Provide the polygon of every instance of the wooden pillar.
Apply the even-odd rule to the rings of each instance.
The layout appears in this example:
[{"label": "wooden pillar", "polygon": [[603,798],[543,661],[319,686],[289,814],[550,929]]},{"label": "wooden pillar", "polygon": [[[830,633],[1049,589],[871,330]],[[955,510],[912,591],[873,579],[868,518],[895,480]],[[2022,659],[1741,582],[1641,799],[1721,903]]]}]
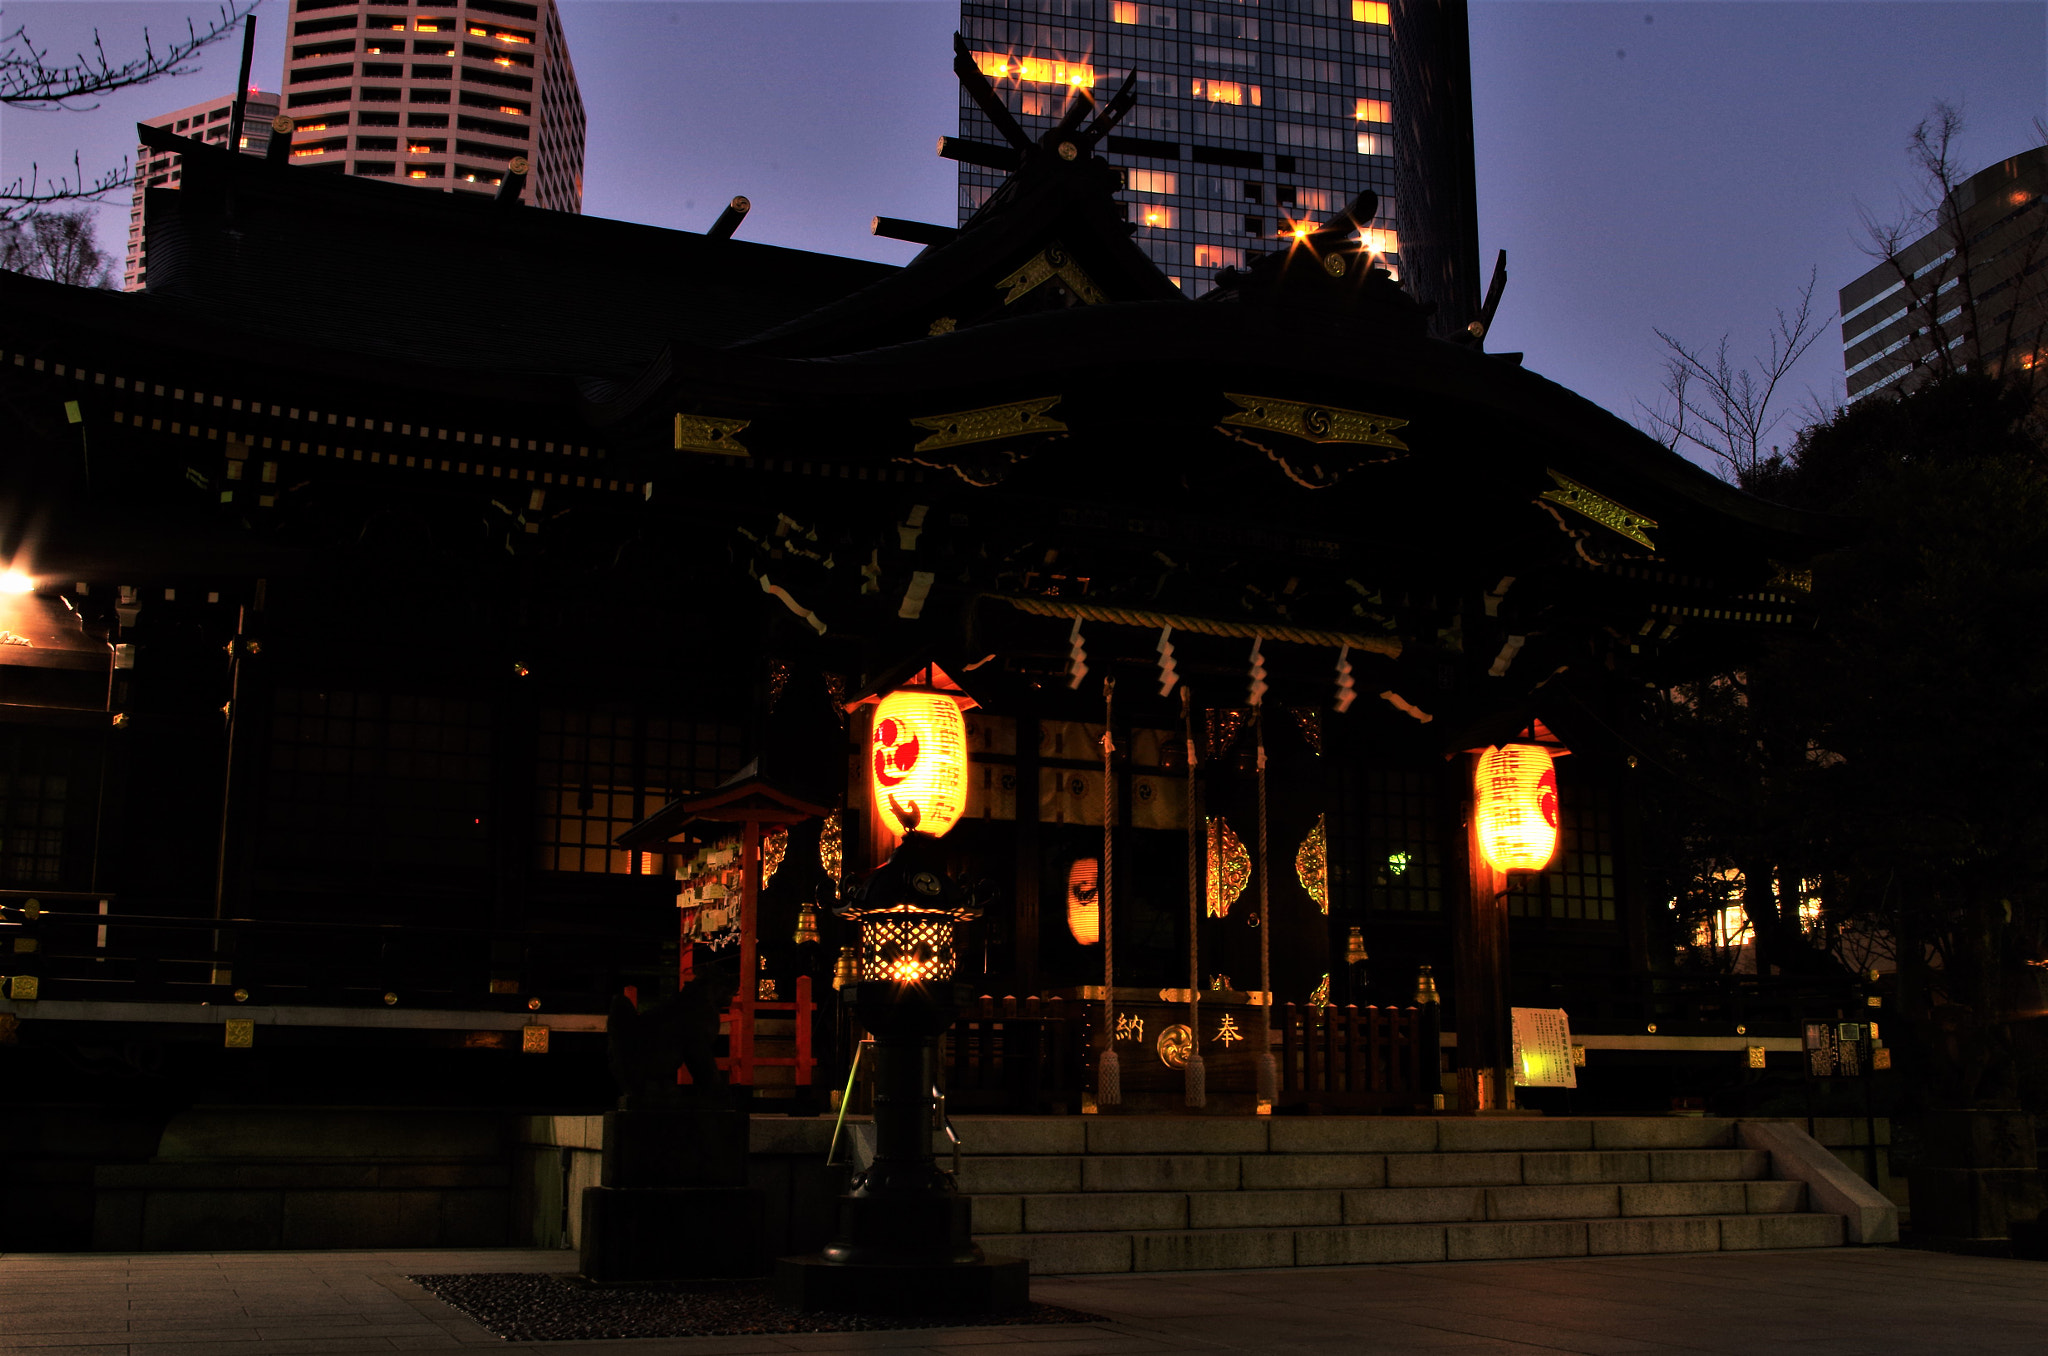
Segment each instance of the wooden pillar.
[{"label": "wooden pillar", "polygon": [[1016,716],[1014,737],[1015,817],[1014,967],[1019,988],[1026,997],[1038,995],[1040,950],[1040,834],[1039,830],[1040,774],[1039,752],[1040,726],[1036,710]]},{"label": "wooden pillar", "polygon": [[760,849],[761,831],[759,821],[745,820],[742,844],[742,888],[739,944],[741,973],[734,999],[730,1038],[730,1073],[733,1084],[753,1084],[754,1015],[759,992],[758,899],[760,880]]},{"label": "wooden pillar", "polygon": [[1454,1060],[1462,1111],[1505,1109],[1512,1104],[1512,1084],[1509,1067],[1512,1047],[1508,970],[1507,876],[1494,870],[1480,851],[1473,798],[1476,755],[1466,755],[1462,798],[1466,865],[1463,891],[1453,891],[1453,975],[1457,1041]]}]

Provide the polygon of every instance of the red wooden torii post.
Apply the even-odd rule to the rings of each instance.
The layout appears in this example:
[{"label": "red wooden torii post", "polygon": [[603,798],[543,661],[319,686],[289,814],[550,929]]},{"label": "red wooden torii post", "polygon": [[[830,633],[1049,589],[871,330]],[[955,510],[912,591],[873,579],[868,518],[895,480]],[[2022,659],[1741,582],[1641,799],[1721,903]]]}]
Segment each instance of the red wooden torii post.
[{"label": "red wooden torii post", "polygon": [[[740,979],[727,1019],[729,1054],[720,1061],[733,1085],[753,1085],[756,1068],[766,1064],[793,1064],[796,1085],[810,1085],[815,1067],[810,1028],[813,1006],[810,976],[799,976],[793,1001],[762,1001],[759,997],[758,905],[761,886],[763,827],[785,827],[830,814],[829,808],[807,802],[767,780],[751,763],[734,778],[711,792],[673,802],[620,839],[635,838],[639,847],[655,841],[682,844],[691,830],[707,825],[738,825],[741,834]],[[754,1052],[755,1015],[762,1010],[790,1011],[795,1019],[796,1054],[793,1059],[759,1059]],[[688,979],[691,940],[683,936],[678,984]]]}]

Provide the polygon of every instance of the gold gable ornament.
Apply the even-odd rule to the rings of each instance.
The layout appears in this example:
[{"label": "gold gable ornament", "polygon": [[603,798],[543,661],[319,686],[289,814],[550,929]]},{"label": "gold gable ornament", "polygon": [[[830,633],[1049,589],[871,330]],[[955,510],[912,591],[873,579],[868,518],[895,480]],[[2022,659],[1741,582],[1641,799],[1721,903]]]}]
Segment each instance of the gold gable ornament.
[{"label": "gold gable ornament", "polygon": [[689,415],[677,412],[674,422],[674,450],[694,451],[726,456],[747,457],[751,455],[749,450],[737,441],[737,435],[750,425],[751,420]]},{"label": "gold gable ornament", "polygon": [[1632,510],[1551,468],[1545,470],[1558,488],[1541,491],[1540,499],[1566,508],[1650,550],[1656,549],[1644,529],[1659,527],[1658,522]]},{"label": "gold gable ornament", "polygon": [[1062,421],[1048,417],[1046,413],[1062,399],[1055,395],[953,413],[910,418],[913,425],[928,430],[929,434],[911,449],[913,453],[923,453],[1015,436],[1065,432],[1069,429]]},{"label": "gold gable ornament", "polygon": [[1239,407],[1237,411],[1224,416],[1221,423],[1283,434],[1318,444],[1350,444],[1379,447],[1397,451],[1410,451],[1407,444],[1393,435],[1392,431],[1409,425],[1407,420],[1341,408],[1280,399],[1226,392],[1224,397]]}]

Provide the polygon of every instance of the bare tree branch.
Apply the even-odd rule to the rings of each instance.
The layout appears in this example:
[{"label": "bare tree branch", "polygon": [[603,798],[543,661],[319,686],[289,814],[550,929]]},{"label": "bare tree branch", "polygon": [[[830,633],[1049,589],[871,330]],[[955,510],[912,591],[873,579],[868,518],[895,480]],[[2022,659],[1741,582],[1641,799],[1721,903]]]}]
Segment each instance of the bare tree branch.
[{"label": "bare tree branch", "polygon": [[77,286],[112,289],[115,259],[100,248],[93,229],[94,209],[83,207],[68,211],[43,212],[28,221],[0,223],[0,268],[35,277]]},{"label": "bare tree branch", "polygon": [[[1903,297],[1891,307],[1887,326],[1904,321],[1885,353],[1906,349],[1916,381],[1978,367],[2028,384],[2038,399],[2041,333],[2021,334],[2020,325],[2038,306],[2040,283],[2032,284],[2035,296],[2024,296],[2030,278],[2048,262],[2048,229],[2027,229],[2015,220],[2042,209],[2041,197],[2018,192],[2007,201],[1981,204],[1964,188],[1970,176],[1956,149],[1965,124],[1961,108],[1939,101],[1908,137],[1908,153],[1922,180],[1918,193],[1903,200],[1898,215],[1884,220],[1864,211],[1865,252],[1889,266]],[[2035,119],[2036,145],[2048,144],[2048,127]],[[2008,289],[2014,293],[2011,303],[1991,315]],[[1983,207],[2009,209],[1988,219]]]},{"label": "bare tree branch", "polygon": [[141,33],[141,53],[120,61],[108,54],[98,29],[94,31],[91,51],[76,53],[69,62],[51,63],[46,49],[38,47],[22,25],[0,39],[0,105],[43,111],[87,111],[98,105],[89,101],[112,92],[196,71],[193,60],[202,49],[232,34],[255,7],[256,0],[229,0],[220,7],[217,18],[204,29],[187,20],[187,37],[157,51],[147,28]]},{"label": "bare tree branch", "polygon": [[[232,35],[259,0],[224,0],[215,19],[202,28],[188,19],[186,37],[157,48],[147,27],[140,34],[140,52],[123,57],[110,54],[96,28],[89,51],[77,52],[67,61],[53,61],[21,25],[0,37],[0,108],[25,111],[91,111],[106,94],[197,71],[196,57],[204,48]],[[32,218],[44,208],[57,203],[98,200],[107,193],[133,185],[133,173],[125,159],[119,167],[88,178],[75,157],[72,174],[45,176],[38,165],[0,190],[0,222]]]},{"label": "bare tree branch", "polygon": [[1766,440],[1786,416],[1783,409],[1775,408],[1783,381],[1804,355],[1826,332],[1826,325],[1813,315],[1812,302],[1817,283],[1817,267],[1810,274],[1791,312],[1779,307],[1764,351],[1750,356],[1748,365],[1738,367],[1730,358],[1728,335],[1724,335],[1711,355],[1662,330],[1654,331],[1667,350],[1663,391],[1669,405],[1639,406],[1654,436],[1676,451],[1688,442],[1712,456],[1725,477],[1738,484],[1750,484],[1778,455],[1775,448],[1766,449]]},{"label": "bare tree branch", "polygon": [[95,179],[88,180],[75,153],[71,174],[56,176],[43,175],[39,164],[32,163],[30,171],[0,189],[0,224],[33,219],[45,208],[60,203],[97,202],[107,193],[132,186],[135,177],[130,163],[125,156],[119,166],[103,172]]}]

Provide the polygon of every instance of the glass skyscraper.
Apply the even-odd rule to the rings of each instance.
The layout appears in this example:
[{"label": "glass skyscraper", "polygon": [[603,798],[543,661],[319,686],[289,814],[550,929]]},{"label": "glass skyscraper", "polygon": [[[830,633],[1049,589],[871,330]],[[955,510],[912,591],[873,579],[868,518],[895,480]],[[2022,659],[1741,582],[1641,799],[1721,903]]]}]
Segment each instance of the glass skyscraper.
[{"label": "glass skyscraper", "polygon": [[[1470,99],[1463,0],[1272,0],[1262,3],[1198,0],[1161,4],[1106,0],[963,0],[962,30],[979,66],[1028,133],[1041,134],[1057,119],[1076,84],[1105,101],[1134,70],[1139,103],[1098,149],[1126,175],[1125,201],[1141,248],[1191,296],[1208,291],[1219,268],[1241,266],[1286,240],[1294,223],[1324,221],[1364,188],[1380,194],[1380,209],[1365,240],[1395,274],[1438,305],[1453,329],[1476,315],[1476,231],[1447,229],[1471,217]],[[958,193],[961,222],[988,199],[1003,172],[963,163]],[[960,133],[977,141],[1002,139],[963,90]],[[1395,36],[1410,24],[1424,65],[1404,61]],[[1417,169],[1448,174],[1419,183]]]}]

